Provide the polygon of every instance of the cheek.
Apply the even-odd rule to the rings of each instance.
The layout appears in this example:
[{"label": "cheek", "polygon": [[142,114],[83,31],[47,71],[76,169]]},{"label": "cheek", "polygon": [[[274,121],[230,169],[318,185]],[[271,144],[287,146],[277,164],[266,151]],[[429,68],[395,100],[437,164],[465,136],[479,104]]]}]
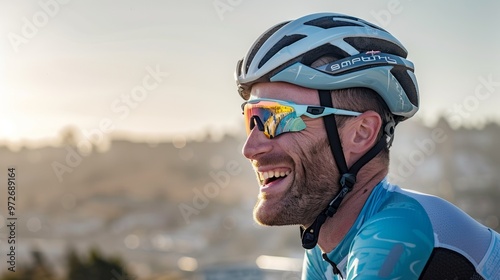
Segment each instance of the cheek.
[{"label": "cheek", "polygon": [[310,133],[302,133],[297,138],[296,136],[294,143],[289,148],[294,150],[290,154],[290,156],[294,161],[297,180],[298,179],[314,180],[314,178],[322,177],[336,168],[331,153],[326,135],[323,137],[319,137]]},{"label": "cheek", "polygon": [[324,160],[324,157],[332,153],[331,152],[325,155],[325,151],[330,151],[329,145],[326,134],[326,131],[323,129],[308,130],[306,129],[298,135],[295,140],[297,140],[293,145],[300,148],[300,159],[308,161],[316,161],[320,158],[320,160]]}]

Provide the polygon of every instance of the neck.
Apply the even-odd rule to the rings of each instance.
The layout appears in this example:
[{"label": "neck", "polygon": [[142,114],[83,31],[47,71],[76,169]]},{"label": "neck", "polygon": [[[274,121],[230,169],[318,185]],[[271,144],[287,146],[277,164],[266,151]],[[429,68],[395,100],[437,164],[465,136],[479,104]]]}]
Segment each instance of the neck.
[{"label": "neck", "polygon": [[340,243],[352,226],[357,218],[370,194],[374,188],[387,174],[387,169],[379,169],[375,172],[366,173],[372,169],[367,165],[358,174],[358,179],[354,186],[352,191],[346,195],[337,212],[333,217],[329,217],[321,227],[318,243],[323,252],[329,252],[335,248]]}]

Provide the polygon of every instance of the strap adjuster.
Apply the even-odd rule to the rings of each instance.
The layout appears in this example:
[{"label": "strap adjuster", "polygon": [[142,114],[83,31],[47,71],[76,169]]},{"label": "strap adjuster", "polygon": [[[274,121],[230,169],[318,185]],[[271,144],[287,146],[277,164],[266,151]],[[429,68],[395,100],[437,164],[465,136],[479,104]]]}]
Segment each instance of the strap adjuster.
[{"label": "strap adjuster", "polygon": [[351,173],[344,173],[340,179],[340,183],[341,187],[347,187],[349,190],[350,191],[353,187],[356,182],[356,175],[355,175]]}]

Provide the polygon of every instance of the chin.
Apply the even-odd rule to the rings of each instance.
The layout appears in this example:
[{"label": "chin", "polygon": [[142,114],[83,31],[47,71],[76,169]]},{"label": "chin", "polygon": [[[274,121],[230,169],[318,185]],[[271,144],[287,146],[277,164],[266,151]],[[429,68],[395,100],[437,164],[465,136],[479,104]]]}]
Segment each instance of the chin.
[{"label": "chin", "polygon": [[278,205],[273,204],[263,199],[259,199],[256,204],[253,211],[253,216],[255,221],[261,225],[270,226],[277,226],[297,224],[295,221],[291,221],[291,217],[289,211],[282,211],[283,209]]},{"label": "chin", "polygon": [[256,222],[261,225],[271,226],[274,225],[272,216],[267,210],[266,212],[265,205],[266,203],[262,200],[264,199],[259,199],[254,207],[253,212],[253,217],[255,221]]},{"label": "chin", "polygon": [[259,213],[255,213],[254,211],[254,219],[259,225],[268,226],[274,226],[289,225],[286,223],[280,222],[279,219],[277,219],[274,217],[267,215],[262,215]]}]

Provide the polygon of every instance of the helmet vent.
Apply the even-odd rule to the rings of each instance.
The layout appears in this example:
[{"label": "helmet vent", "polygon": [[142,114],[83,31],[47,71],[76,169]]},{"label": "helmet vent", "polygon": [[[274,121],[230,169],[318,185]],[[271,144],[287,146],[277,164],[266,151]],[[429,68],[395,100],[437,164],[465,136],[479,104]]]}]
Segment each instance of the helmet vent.
[{"label": "helmet vent", "polygon": [[270,59],[277,53],[284,48],[302,39],[303,38],[307,37],[307,35],[297,34],[292,34],[294,35],[289,35],[285,36],[282,38],[272,47],[269,50],[264,56],[258,65],[258,68],[260,68]]},{"label": "helmet vent", "polygon": [[316,48],[311,50],[302,56],[301,61],[304,65],[310,66],[319,59],[323,57],[330,57],[328,63],[332,62],[336,60],[342,59],[350,56],[348,53],[337,47],[328,43],[329,44],[322,45]]},{"label": "helmet vent", "polygon": [[382,28],[364,20],[349,16],[343,15],[336,15],[337,18],[342,18],[355,21],[362,22],[362,23],[367,25],[375,29],[382,30],[380,31],[388,32]]},{"label": "helmet vent", "polygon": [[[336,17],[328,16],[324,16],[326,17],[321,17],[304,23],[304,25],[309,25],[319,27],[324,29],[328,29],[337,27],[348,26],[361,26],[362,28],[362,25],[356,23],[340,20],[336,20]],[[350,19],[355,20],[357,19],[351,18],[347,18]]]},{"label": "helmet vent", "polygon": [[290,22],[288,21],[277,25],[273,27],[268,30],[260,37],[252,48],[251,52],[248,56],[245,67],[245,72],[247,72],[250,65],[253,60],[254,57],[263,44],[267,41],[269,37],[270,37],[277,31],[282,27],[288,23]]},{"label": "helmet vent", "polygon": [[405,58],[407,57],[407,53],[404,49],[397,45],[388,41],[381,39],[369,37],[348,37],[343,40],[355,48],[361,53],[362,52],[370,51],[374,50],[399,56]]},{"label": "helmet vent", "polygon": [[413,81],[407,72],[407,68],[403,67],[401,67],[395,66],[391,71],[392,74],[398,81],[403,88],[409,100],[414,106],[419,107],[419,103],[417,89],[416,89]]}]

